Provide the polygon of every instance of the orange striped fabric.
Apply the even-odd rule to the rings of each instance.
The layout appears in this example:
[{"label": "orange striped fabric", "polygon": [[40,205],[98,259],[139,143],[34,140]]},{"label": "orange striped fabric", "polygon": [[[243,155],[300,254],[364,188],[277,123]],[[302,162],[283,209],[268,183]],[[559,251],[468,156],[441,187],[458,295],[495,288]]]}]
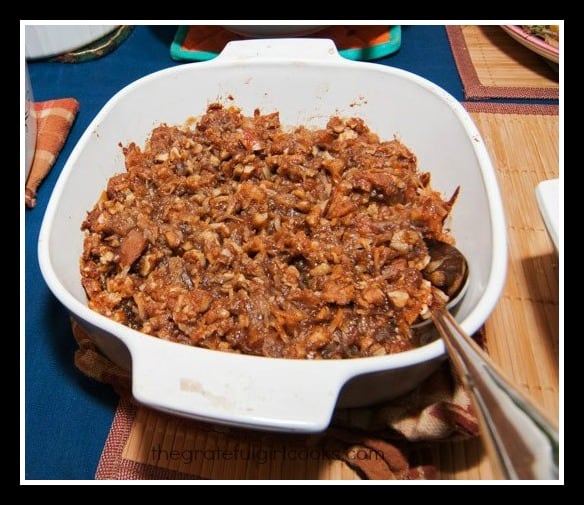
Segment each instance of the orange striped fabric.
[{"label": "orange striped fabric", "polygon": [[40,102],[35,102],[34,107],[37,119],[37,137],[34,157],[29,175],[26,182],[25,193],[25,205],[30,208],[36,206],[36,195],[38,188],[52,168],[68,136],[71,127],[79,109],[79,102],[73,98],[65,98]]}]

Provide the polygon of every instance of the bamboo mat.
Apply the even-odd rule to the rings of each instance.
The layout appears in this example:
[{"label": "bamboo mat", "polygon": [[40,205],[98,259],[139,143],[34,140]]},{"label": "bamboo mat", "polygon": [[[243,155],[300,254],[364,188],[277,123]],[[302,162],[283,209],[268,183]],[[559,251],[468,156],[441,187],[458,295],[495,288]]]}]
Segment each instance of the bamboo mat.
[{"label": "bamboo mat", "polygon": [[517,42],[498,26],[466,26],[450,26],[446,27],[456,65],[463,84],[465,98],[469,100],[497,98],[558,99],[559,95],[558,72],[542,57]]},{"label": "bamboo mat", "polygon": [[[509,243],[508,277],[501,299],[486,324],[486,348],[491,356],[519,387],[557,421],[560,409],[559,381],[561,344],[559,322],[558,256],[546,231],[535,200],[534,189],[538,182],[559,176],[559,122],[557,106],[541,106],[468,103],[467,107],[483,136],[497,172],[506,212]],[[293,436],[259,433],[246,440],[231,437],[229,429],[184,420],[121,400],[96,473],[97,479],[278,479],[317,479],[356,480],[360,477],[343,462],[328,458],[318,444],[318,436],[303,438],[300,446]],[[464,441],[417,444],[409,455],[416,463],[435,466],[437,479],[458,480],[487,480],[494,477],[479,438]]]}]

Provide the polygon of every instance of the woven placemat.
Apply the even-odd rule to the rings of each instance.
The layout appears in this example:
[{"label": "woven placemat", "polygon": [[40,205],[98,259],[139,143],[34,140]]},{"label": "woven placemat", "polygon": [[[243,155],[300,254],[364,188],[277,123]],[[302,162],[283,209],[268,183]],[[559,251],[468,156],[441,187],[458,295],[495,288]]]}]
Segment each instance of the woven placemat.
[{"label": "woven placemat", "polygon": [[512,38],[499,26],[447,26],[446,28],[456,65],[463,85],[466,100],[482,100],[490,98],[555,99],[559,98],[559,73],[542,57],[520,44]]},{"label": "woven placemat", "polygon": [[[486,324],[486,348],[493,359],[527,395],[557,420],[559,410],[559,322],[558,257],[546,231],[535,200],[534,189],[538,182],[558,176],[559,128],[558,107],[542,106],[465,103],[482,134],[497,171],[507,216],[509,243],[509,268],[507,282],[500,301]],[[123,398],[118,407],[96,474],[97,479],[323,479],[356,480],[361,476],[343,461],[329,457],[316,436],[305,439],[302,446],[291,444],[275,446],[270,434],[258,435],[248,441],[232,437],[229,430],[184,420],[143,407],[138,407]],[[487,480],[493,478],[493,471],[478,437],[467,440],[417,444],[409,450],[410,464],[430,467],[436,470],[430,478],[456,480]]]},{"label": "woven placemat", "polygon": [[509,373],[519,387],[557,421],[559,413],[560,337],[559,314],[559,257],[548,234],[535,197],[535,188],[540,181],[559,177],[559,126],[558,107],[541,105],[466,104],[485,141],[496,168],[506,214],[509,245],[509,255],[507,281],[499,303],[486,324],[487,350],[496,362]]}]

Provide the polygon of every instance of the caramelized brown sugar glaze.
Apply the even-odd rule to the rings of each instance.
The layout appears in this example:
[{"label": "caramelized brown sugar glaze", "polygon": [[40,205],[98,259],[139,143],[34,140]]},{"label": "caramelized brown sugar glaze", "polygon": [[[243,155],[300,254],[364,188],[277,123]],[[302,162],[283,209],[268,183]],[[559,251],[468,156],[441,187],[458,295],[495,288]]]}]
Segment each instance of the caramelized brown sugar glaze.
[{"label": "caramelized brown sugar glaze", "polygon": [[155,128],[143,149],[132,143],[123,148],[127,172],[111,177],[104,192],[81,226],[85,233],[80,269],[90,308],[127,326],[162,339],[211,349],[272,357],[319,359],[376,356],[405,351],[417,345],[409,325],[439,298],[421,272],[430,260],[425,239],[454,242],[444,224],[456,197],[446,201],[430,187],[430,174],[418,171],[416,156],[397,139],[382,141],[358,118],[331,117],[323,129],[282,129],[278,112],[245,117],[238,108],[212,104],[196,123],[179,127],[164,125]]}]

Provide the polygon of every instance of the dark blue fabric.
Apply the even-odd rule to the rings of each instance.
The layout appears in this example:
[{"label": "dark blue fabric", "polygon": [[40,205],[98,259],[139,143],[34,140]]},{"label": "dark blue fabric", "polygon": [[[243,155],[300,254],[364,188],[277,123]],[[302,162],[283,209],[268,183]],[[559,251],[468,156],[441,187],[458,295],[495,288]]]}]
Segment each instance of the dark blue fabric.
[{"label": "dark blue fabric", "polygon": [[[80,103],[79,113],[66,143],[53,169],[40,188],[36,209],[25,211],[25,436],[25,479],[92,479],[112,421],[117,399],[111,388],[87,378],[74,367],[73,358],[76,345],[71,333],[68,314],[46,287],[38,266],[37,245],[40,226],[53,187],[72,149],[90,122],[106,102],[118,91],[131,82],[154,71],[182,64],[170,58],[170,45],[176,31],[177,26],[137,26],[124,43],[112,53],[98,60],[79,64],[29,62],[28,67],[35,99],[39,101],[74,96]],[[445,89],[459,100],[463,100],[462,87],[443,26],[404,26],[402,33],[402,46],[398,52],[375,62],[408,70],[427,78]]]},{"label": "dark blue fabric", "polygon": [[28,67],[35,100],[40,101],[74,96],[80,103],[78,116],[58,160],[39,190],[36,208],[25,211],[25,402],[25,479],[92,479],[112,421],[118,398],[111,387],[87,378],[75,368],[73,361],[76,344],[71,332],[68,314],[48,289],[41,275],[37,255],[37,242],[43,216],[54,185],[72,149],[91,121],[107,101],[118,91],[131,82],[154,71],[178,64],[170,59],[169,48],[177,26],[141,27],[135,28],[126,41],[112,53],[98,60],[77,64],[41,62],[29,62]]}]

